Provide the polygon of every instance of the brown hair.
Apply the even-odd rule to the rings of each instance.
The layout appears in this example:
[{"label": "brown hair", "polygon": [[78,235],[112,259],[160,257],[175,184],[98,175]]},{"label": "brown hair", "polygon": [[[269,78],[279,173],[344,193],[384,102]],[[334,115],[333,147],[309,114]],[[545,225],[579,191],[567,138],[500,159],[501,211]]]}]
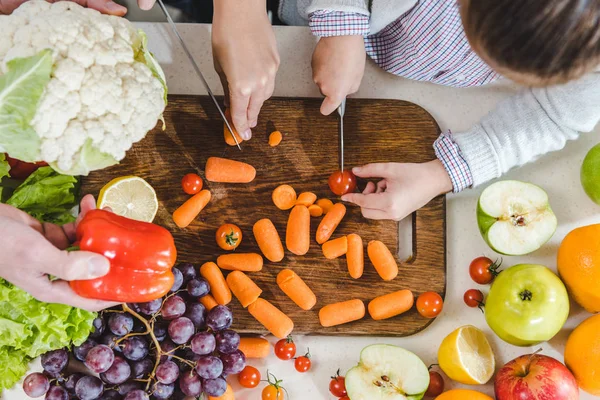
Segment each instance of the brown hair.
[{"label": "brown hair", "polygon": [[600,0],[461,0],[461,11],[463,22],[467,36],[475,51],[501,72],[522,77],[524,81],[538,85],[546,85],[566,82],[577,78],[599,66],[600,62]]}]

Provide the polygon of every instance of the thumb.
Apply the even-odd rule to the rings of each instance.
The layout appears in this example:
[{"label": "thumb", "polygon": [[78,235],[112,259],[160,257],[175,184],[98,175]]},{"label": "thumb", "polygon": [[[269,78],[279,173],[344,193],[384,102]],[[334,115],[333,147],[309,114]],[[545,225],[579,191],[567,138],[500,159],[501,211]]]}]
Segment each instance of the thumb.
[{"label": "thumb", "polygon": [[373,163],[358,167],[354,167],[351,171],[357,176],[363,178],[386,178],[388,174],[388,163]]},{"label": "thumb", "polygon": [[110,0],[78,0],[77,2],[82,5],[86,6],[89,8],[94,9],[104,14],[119,16],[124,16],[127,12],[127,8],[116,3]]},{"label": "thumb", "polygon": [[39,263],[38,269],[42,272],[56,276],[61,279],[66,281],[79,280],[87,280],[97,278],[106,275],[110,269],[110,261],[102,255],[90,252],[80,251],[69,252],[57,250],[51,254],[46,254],[42,262]]},{"label": "thumb", "polygon": [[342,99],[334,98],[336,97],[326,96],[321,106],[320,110],[323,115],[329,115],[335,111],[337,110],[337,109],[340,105],[342,101]]},{"label": "thumb", "polygon": [[150,10],[154,6],[155,0],[138,0],[138,5],[140,9],[145,10]]}]

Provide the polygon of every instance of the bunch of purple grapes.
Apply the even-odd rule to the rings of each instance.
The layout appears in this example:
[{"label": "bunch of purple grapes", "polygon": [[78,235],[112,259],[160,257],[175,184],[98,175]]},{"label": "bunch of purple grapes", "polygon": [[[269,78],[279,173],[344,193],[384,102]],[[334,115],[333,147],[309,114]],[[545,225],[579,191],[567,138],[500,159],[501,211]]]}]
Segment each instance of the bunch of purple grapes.
[{"label": "bunch of purple grapes", "polygon": [[[65,349],[54,350],[41,356],[43,372],[30,374],[24,379],[23,388],[28,397],[44,397],[48,400],[68,400],[72,398],[83,400],[117,400],[182,399],[187,396],[198,397],[204,394],[215,397],[221,396],[227,389],[226,376],[241,372],[245,365],[245,355],[239,350],[240,336],[230,328],[233,319],[231,311],[227,307],[219,305],[208,312],[198,299],[210,293],[210,287],[207,281],[197,275],[197,270],[192,264],[182,263],[173,269],[175,281],[170,293],[164,298],[145,303],[130,304],[103,312],[93,321],[94,331],[84,343],[71,349],[72,358],[82,362],[91,374],[69,371],[70,353]],[[141,320],[135,315],[125,311],[129,309],[145,320]],[[152,328],[149,333],[145,322]]]}]

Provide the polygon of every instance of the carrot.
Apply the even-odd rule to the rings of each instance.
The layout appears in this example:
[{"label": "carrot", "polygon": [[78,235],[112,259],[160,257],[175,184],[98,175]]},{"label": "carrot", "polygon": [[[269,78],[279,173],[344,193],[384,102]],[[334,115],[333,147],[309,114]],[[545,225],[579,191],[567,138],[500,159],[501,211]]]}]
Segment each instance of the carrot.
[{"label": "carrot", "polygon": [[308,252],[310,245],[310,214],[306,206],[300,205],[296,205],[292,210],[289,216],[286,231],[286,245],[289,251],[297,255],[304,255]]},{"label": "carrot", "polygon": [[283,136],[281,132],[279,131],[273,131],[269,136],[269,145],[272,147],[274,147],[280,144],[283,138]]},{"label": "carrot", "polygon": [[333,202],[331,200],[327,199],[320,199],[316,201],[316,205],[317,205],[322,208],[324,214],[327,214],[333,206]]},{"label": "carrot", "polygon": [[277,208],[283,210],[287,210],[292,208],[296,204],[297,196],[295,190],[289,185],[279,185],[273,192],[272,195],[272,199]]},{"label": "carrot", "polygon": [[377,297],[368,304],[368,309],[369,313],[374,320],[381,320],[390,318],[401,314],[411,309],[414,303],[414,294],[409,290],[402,290]]},{"label": "carrot", "polygon": [[270,343],[266,339],[258,337],[257,338],[251,337],[241,337],[240,342],[238,349],[243,352],[246,358],[266,358],[270,353]]},{"label": "carrot", "polygon": [[308,209],[311,216],[312,217],[319,217],[323,215],[323,209],[319,206],[315,204],[313,204],[308,207]]},{"label": "carrot", "polygon": [[232,292],[244,308],[248,307],[252,303],[256,301],[260,297],[262,290],[256,285],[254,281],[241,271],[233,271],[227,276],[226,280],[229,287]]},{"label": "carrot", "polygon": [[210,283],[211,292],[216,302],[221,305],[226,305],[231,301],[232,297],[231,292],[221,271],[215,263],[211,262],[207,262],[200,267],[200,274]]},{"label": "carrot", "polygon": [[235,253],[231,254],[220,255],[217,259],[217,263],[219,267],[225,270],[237,271],[256,272],[262,270],[263,264],[263,260],[262,256],[256,253]]},{"label": "carrot", "polygon": [[225,393],[218,397],[208,396],[208,400],[235,400],[235,397],[234,392],[232,388],[228,383],[227,386]]},{"label": "carrot", "polygon": [[[230,109],[226,107],[225,114],[225,115],[234,134],[238,141],[238,143],[242,143],[244,141],[236,130],[231,118]],[[224,138],[226,143],[230,146],[236,146],[236,143],[232,134],[228,129],[226,124],[223,124],[224,128]]]},{"label": "carrot", "polygon": [[310,192],[302,192],[298,197],[297,202],[296,200],[296,205],[303,205],[307,207],[311,206],[317,200],[317,196],[314,193]]},{"label": "carrot", "polygon": [[264,256],[271,262],[280,262],[284,257],[284,249],[278,233],[274,225],[270,219],[266,218],[256,222],[253,227],[253,232],[257,243]]},{"label": "carrot", "polygon": [[292,320],[285,314],[269,302],[259,297],[256,302],[252,303],[248,308],[249,313],[268,330],[271,334],[280,339],[288,337],[293,330],[294,324]]},{"label": "carrot", "polygon": [[183,228],[187,227],[198,215],[208,203],[211,198],[211,193],[207,190],[203,190],[190,198],[177,209],[173,213],[173,220],[178,227]]},{"label": "carrot", "polygon": [[218,157],[209,157],[206,163],[205,170],[205,176],[207,180],[212,182],[233,183],[248,183],[254,180],[256,175],[256,171],[254,167],[246,163]]},{"label": "carrot", "polygon": [[347,253],[348,249],[348,238],[345,236],[339,238],[325,242],[322,246],[324,256],[328,259],[334,259],[339,257]]},{"label": "carrot", "polygon": [[204,305],[208,312],[209,311],[211,310],[218,305],[217,301],[215,299],[212,295],[209,294],[204,296],[199,299],[199,302]]},{"label": "carrot", "polygon": [[394,257],[385,244],[380,241],[369,241],[367,248],[368,256],[381,278],[385,280],[393,280],[398,274],[398,266]]},{"label": "carrot", "polygon": [[346,256],[347,261],[348,271],[351,277],[355,279],[359,279],[362,275],[364,270],[364,251],[362,238],[356,234],[351,234],[347,236],[348,240],[348,250]]},{"label": "carrot", "polygon": [[289,269],[285,269],[280,271],[277,277],[277,284],[286,295],[303,310],[309,310],[313,308],[317,301],[315,294],[296,273]]},{"label": "carrot", "polygon": [[346,207],[341,203],[336,203],[325,216],[321,221],[316,234],[316,239],[319,244],[322,244],[328,240],[332,235],[339,224],[343,218],[346,212]]},{"label": "carrot", "polygon": [[329,327],[347,323],[361,319],[365,316],[365,307],[363,302],[358,299],[354,299],[348,301],[331,304],[323,307],[319,312],[319,316],[320,324],[324,327]]}]

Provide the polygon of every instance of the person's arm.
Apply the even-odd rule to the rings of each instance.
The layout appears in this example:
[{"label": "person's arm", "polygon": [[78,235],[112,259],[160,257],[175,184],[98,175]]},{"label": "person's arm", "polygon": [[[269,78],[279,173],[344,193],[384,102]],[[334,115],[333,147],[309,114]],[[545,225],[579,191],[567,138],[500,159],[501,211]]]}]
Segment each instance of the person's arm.
[{"label": "person's arm", "polygon": [[[126,14],[127,10],[126,8],[110,0],[71,0],[85,7],[88,7],[99,11],[104,14],[122,16]],[[0,15],[4,14],[6,15],[10,14],[23,3],[28,0],[0,0]],[[152,8],[156,0],[138,0],[138,6],[143,10],[148,10]],[[54,2],[58,0],[45,0],[49,2]]]}]

